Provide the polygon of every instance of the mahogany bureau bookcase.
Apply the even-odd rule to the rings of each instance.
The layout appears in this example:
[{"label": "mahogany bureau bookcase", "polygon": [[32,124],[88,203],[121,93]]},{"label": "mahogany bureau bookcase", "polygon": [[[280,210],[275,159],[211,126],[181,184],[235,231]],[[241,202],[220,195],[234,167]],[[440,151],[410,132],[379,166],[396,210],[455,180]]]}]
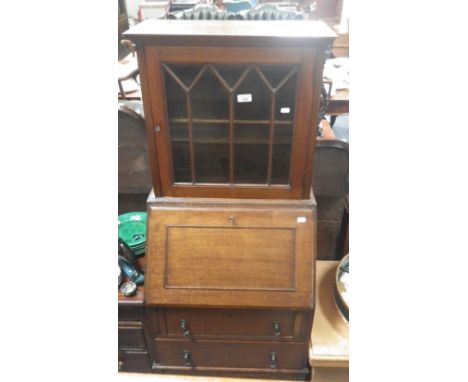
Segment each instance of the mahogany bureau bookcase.
[{"label": "mahogany bureau bookcase", "polygon": [[314,307],[314,281],[316,234],[316,203],[311,187],[313,158],[320,103],[320,90],[325,51],[336,35],[321,21],[222,21],[148,20],[127,31],[124,36],[137,45],[153,191],[148,200],[145,305],[148,351],[153,372],[304,380],[309,376],[308,352]]}]

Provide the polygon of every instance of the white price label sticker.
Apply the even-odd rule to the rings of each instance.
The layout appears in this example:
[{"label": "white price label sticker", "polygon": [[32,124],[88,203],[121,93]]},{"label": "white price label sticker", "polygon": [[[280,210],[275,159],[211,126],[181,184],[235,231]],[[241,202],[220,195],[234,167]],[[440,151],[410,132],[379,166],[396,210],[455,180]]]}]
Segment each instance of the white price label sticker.
[{"label": "white price label sticker", "polygon": [[252,94],[238,94],[237,97],[237,102],[240,103],[248,103],[252,102]]},{"label": "white price label sticker", "polygon": [[305,223],[307,219],[305,218],[307,217],[298,217],[297,220],[298,223]]},{"label": "white price label sticker", "polygon": [[291,110],[290,109],[289,107],[283,107],[280,109],[280,113],[285,114],[289,114]]}]

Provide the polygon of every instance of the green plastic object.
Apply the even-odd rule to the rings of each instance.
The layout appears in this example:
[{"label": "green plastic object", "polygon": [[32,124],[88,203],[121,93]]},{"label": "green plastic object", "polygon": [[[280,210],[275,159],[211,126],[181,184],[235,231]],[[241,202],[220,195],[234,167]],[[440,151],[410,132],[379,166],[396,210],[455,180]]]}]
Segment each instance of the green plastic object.
[{"label": "green plastic object", "polygon": [[146,241],[146,228],[147,216],[146,212],[127,212],[129,213],[122,214],[118,216],[118,237],[127,244],[135,255],[140,255],[144,253]]}]

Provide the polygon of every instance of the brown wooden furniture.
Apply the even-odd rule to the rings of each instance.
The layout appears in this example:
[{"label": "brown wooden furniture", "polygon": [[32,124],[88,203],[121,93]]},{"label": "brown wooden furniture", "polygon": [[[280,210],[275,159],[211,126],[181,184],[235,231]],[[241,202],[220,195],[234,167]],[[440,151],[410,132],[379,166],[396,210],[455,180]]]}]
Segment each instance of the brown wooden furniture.
[{"label": "brown wooden furniture", "polygon": [[311,184],[311,170],[320,98],[320,88],[325,50],[336,35],[323,23],[318,21],[283,21],[280,29],[275,21],[249,21],[227,20],[218,21],[148,20],[128,31],[125,36],[137,45],[153,184],[157,196],[292,199],[308,198]]},{"label": "brown wooden furniture", "polygon": [[323,23],[316,21],[290,21],[279,23],[272,21],[211,21],[151,20],[134,27],[126,35],[137,47],[154,194],[147,199],[148,212],[145,286],[146,338],[153,372],[305,380],[309,377],[308,350],[314,307],[314,283],[316,235],[316,202],[311,188],[313,159],[317,128],[324,54],[335,34]]},{"label": "brown wooden furniture", "polygon": [[333,139],[321,139],[317,141],[314,164],[313,183],[313,187],[317,202],[317,260],[335,260],[340,259],[343,255],[345,236],[343,229],[345,210],[345,201],[349,189],[348,185],[349,171],[349,144],[344,141]]},{"label": "brown wooden furniture", "polygon": [[349,370],[348,327],[348,323],[339,311],[334,300],[334,292],[335,274],[339,261],[317,261],[316,268],[316,288],[317,293],[316,308],[312,331],[310,355],[310,362],[312,369],[312,382],[347,382]]},{"label": "brown wooden furniture", "polygon": [[141,109],[137,103],[120,101],[118,105],[118,189],[119,193],[129,194],[142,193],[148,195],[151,189],[150,172],[148,163],[145,124]]},{"label": "brown wooden furniture", "polygon": [[153,362],[152,367],[154,372],[211,375],[222,375],[280,379],[307,379],[309,374],[307,357],[314,303],[313,291],[316,205],[313,195],[307,200],[232,199],[155,197],[152,193],[148,200],[148,233],[145,301],[147,305],[149,349]]},{"label": "brown wooden furniture", "polygon": [[331,126],[333,126],[335,122],[337,117],[341,115],[349,115],[349,89],[338,89],[334,95],[330,98],[327,107],[326,114],[331,116]]}]

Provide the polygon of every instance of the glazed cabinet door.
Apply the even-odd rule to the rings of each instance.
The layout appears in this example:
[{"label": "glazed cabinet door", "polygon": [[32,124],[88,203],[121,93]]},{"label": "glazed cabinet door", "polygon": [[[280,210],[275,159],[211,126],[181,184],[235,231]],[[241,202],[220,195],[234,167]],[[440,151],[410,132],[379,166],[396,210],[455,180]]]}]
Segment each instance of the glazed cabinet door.
[{"label": "glazed cabinet door", "polygon": [[314,48],[305,49],[293,48],[237,48],[146,46],[144,50],[147,77],[145,85],[151,105],[150,116],[147,128],[150,140],[150,156],[160,196],[228,197],[298,199],[308,196],[309,190],[304,189],[306,183],[304,176],[308,152],[313,149],[316,120],[312,116],[313,100],[321,98],[317,95],[319,81],[314,82],[318,51]]},{"label": "glazed cabinet door", "polygon": [[152,305],[236,307],[313,308],[313,273],[315,250],[313,239],[315,224],[312,210],[300,209],[222,208],[185,208],[151,207],[148,222],[147,269],[145,285],[146,303]]}]

